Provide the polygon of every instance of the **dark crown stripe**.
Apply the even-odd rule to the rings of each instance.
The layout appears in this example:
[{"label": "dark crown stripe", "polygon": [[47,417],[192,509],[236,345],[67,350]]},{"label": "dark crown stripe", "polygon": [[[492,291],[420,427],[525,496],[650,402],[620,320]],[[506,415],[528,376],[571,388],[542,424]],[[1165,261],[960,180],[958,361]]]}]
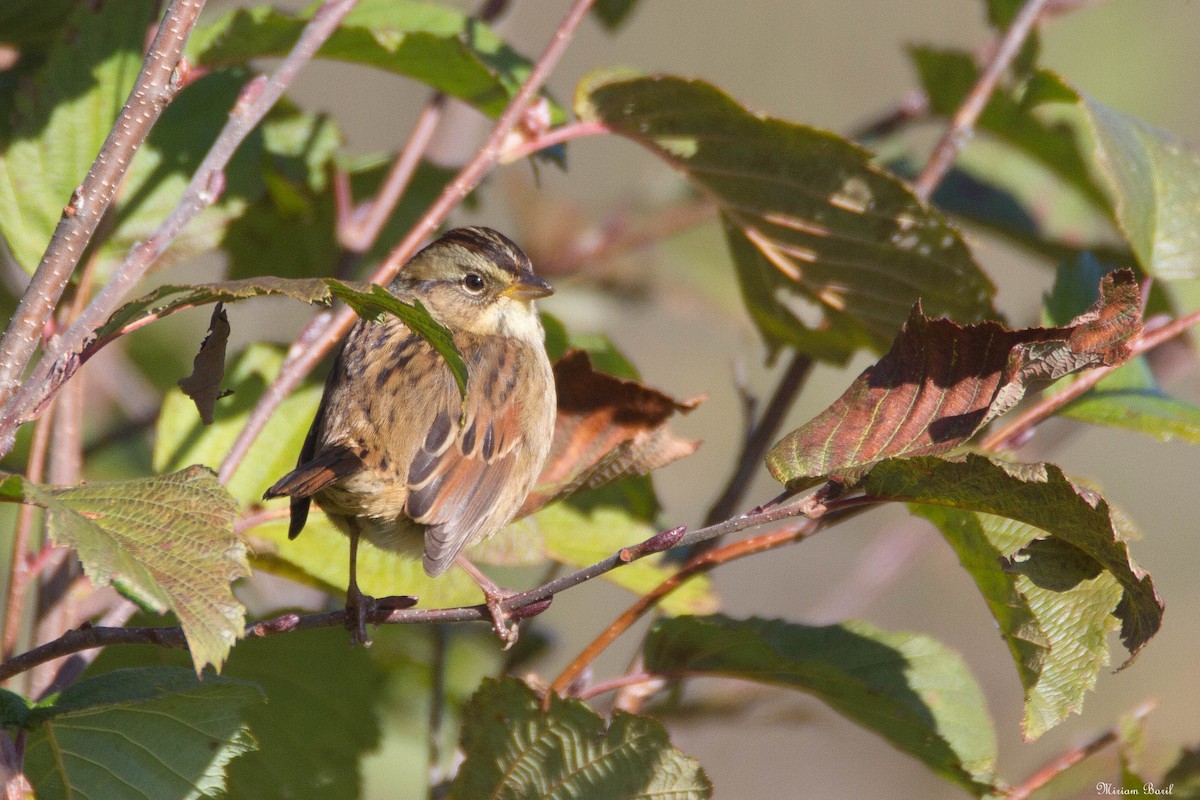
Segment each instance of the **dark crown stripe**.
[{"label": "dark crown stripe", "polygon": [[527,255],[513,242],[501,233],[487,227],[467,227],[454,229],[446,233],[438,242],[453,243],[479,254],[506,270],[513,271],[532,271],[532,265]]}]

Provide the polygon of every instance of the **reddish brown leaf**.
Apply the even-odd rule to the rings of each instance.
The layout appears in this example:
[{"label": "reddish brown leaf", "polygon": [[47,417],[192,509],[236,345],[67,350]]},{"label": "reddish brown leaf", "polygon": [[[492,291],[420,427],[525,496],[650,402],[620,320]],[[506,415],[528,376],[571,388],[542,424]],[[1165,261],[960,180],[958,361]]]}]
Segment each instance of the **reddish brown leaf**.
[{"label": "reddish brown leaf", "polygon": [[830,477],[852,482],[881,459],[940,454],[965,442],[990,420],[1012,408],[1030,388],[1039,388],[1072,372],[1122,363],[1129,357],[1128,342],[1141,332],[1139,289],[1132,272],[1125,270],[1108,274],[1101,283],[1101,300],[1065,327],[1010,330],[993,321],[964,326],[947,319],[928,319],[917,304],[888,353],[877,363],[863,372],[838,400],[811,421],[788,435],[767,454],[767,467],[775,478],[793,489]]},{"label": "reddish brown leaf", "polygon": [[518,516],[530,514],[557,497],[600,486],[623,477],[645,474],[693,453],[701,443],[676,437],[667,427],[667,420],[676,413],[686,413],[699,405],[703,398],[678,401],[663,393],[639,383],[594,371],[587,352],[569,349],[555,364],[554,371],[558,395],[558,412],[549,458]]}]

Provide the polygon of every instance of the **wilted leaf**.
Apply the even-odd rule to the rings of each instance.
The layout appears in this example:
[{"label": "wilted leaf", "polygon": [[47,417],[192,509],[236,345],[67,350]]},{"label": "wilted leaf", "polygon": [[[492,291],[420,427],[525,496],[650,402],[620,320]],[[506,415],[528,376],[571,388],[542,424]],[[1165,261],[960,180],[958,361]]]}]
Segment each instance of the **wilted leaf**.
[{"label": "wilted leaf", "polygon": [[[1007,568],[1042,588],[1060,592],[1095,577],[1102,569],[1121,585],[1122,596],[1113,613],[1121,622],[1121,640],[1133,657],[1161,627],[1163,608],[1150,576],[1133,561],[1122,533],[1122,524],[1103,498],[1069,481],[1057,466],[1050,464],[1005,464],[972,454],[958,462],[932,457],[886,460],[872,467],[864,485],[867,495],[898,501],[991,514],[1024,523],[1028,528],[1008,532],[1030,536],[1044,530],[1051,541],[1013,539],[1004,543]],[[1064,619],[1054,610],[1054,623],[1069,627],[1077,620]],[[1095,635],[1081,627],[1070,634],[1079,638]],[[1048,616],[1039,621],[1046,626]]]},{"label": "wilted leaf", "polygon": [[25,771],[41,800],[54,800],[84,797],[129,800],[212,797],[224,790],[229,760],[256,747],[243,722],[247,708],[263,701],[260,691],[252,684],[209,675],[201,682],[185,668],[160,667],[118,670],[79,681],[54,698],[53,702],[32,710],[26,723]]},{"label": "wilted leaf", "polygon": [[[248,638],[235,648],[221,673],[223,678],[236,679],[258,686],[266,702],[249,706],[242,716],[257,747],[233,760],[225,770],[225,797],[249,800],[357,800],[362,796],[361,759],[380,745],[378,709],[392,702],[384,669],[373,656],[378,651],[347,647],[345,630],[329,628],[291,633],[266,639]],[[94,675],[144,663],[147,655],[138,648],[107,648],[88,671]],[[153,656],[156,662],[172,666],[186,663],[178,650],[159,649]]]},{"label": "wilted leaf", "polygon": [[1121,586],[1110,573],[1099,571],[1099,564],[1075,548],[1072,555],[1084,562],[1085,572],[1059,581],[1055,588],[1040,586],[1028,576],[1003,568],[1001,561],[1045,533],[1026,524],[983,513],[914,504],[911,511],[935,523],[984,597],[1012,654],[1026,696],[1022,726],[1026,740],[1034,740],[1082,708],[1084,694],[1093,688],[1100,670],[1109,663],[1107,635],[1118,627],[1112,613],[1121,598]]},{"label": "wilted leaf", "polygon": [[[1085,394],[1062,407],[1057,414],[1092,424],[1142,432],[1163,442],[1178,439],[1192,443],[1200,443],[1200,406],[1165,395],[1153,374],[1146,356],[1142,355],[1123,365],[1104,378]],[[1073,263],[1062,265],[1059,269],[1053,290],[1045,300],[1045,316],[1051,324],[1070,318],[1096,299],[1095,285],[1104,267],[1095,260],[1085,255]]]},{"label": "wilted leaf", "polygon": [[[213,424],[205,427],[197,417],[190,401],[177,389],[171,388],[164,397],[156,428],[152,463],[156,472],[175,471],[191,464],[202,464],[217,470],[244,426],[248,416],[267,387],[276,377],[284,359],[281,348],[255,343],[238,355],[231,364],[224,382],[233,395],[215,409]],[[309,383],[294,391],[281,403],[227,483],[226,489],[242,507],[258,503],[265,489],[295,465],[297,456],[320,399],[321,385]]]},{"label": "wilted leaf", "polygon": [[884,632],[860,621],[814,627],[773,620],[737,620],[722,616],[702,618],[682,617],[658,622],[647,636],[644,648],[646,669],[652,672],[712,674],[772,684],[811,693],[854,722],[878,734],[898,748],[920,759],[939,775],[979,796],[993,789],[996,754],[994,731],[983,694],[959,655],[930,638],[916,634]]},{"label": "wilted leaf", "polygon": [[1080,112],[1083,127],[1091,140],[1090,167],[1105,189],[1118,224],[1145,271],[1161,279],[1174,280],[1200,277],[1200,229],[1195,224],[1196,209],[1200,206],[1200,151],[1172,135],[1101,104],[1070,87],[1059,75],[1041,71],[1030,85],[1032,101],[1069,103]]},{"label": "wilted leaf", "polygon": [[462,743],[465,759],[449,789],[449,800],[475,800],[482,797],[528,799],[577,797],[592,800],[645,800],[668,797],[679,800],[700,800],[712,796],[711,786],[700,765],[671,746],[665,728],[653,719],[616,711],[608,724],[582,702],[551,697],[549,710],[544,713],[534,692],[518,680],[486,681],[463,710]]},{"label": "wilted leaf", "polygon": [[645,474],[693,453],[700,442],[677,438],[667,427],[667,420],[676,413],[686,413],[698,405],[702,398],[679,401],[635,381],[618,378],[593,370],[588,352],[571,349],[554,364],[558,409],[550,454],[533,490],[518,515],[528,515],[557,497],[600,486],[627,476]]},{"label": "wilted leaf", "polygon": [[[0,143],[0,229],[16,262],[30,274],[37,266],[65,207],[89,170],[132,87],[140,68],[147,27],[153,19],[157,3],[147,0],[100,4],[76,4],[68,24],[76,32],[70,41],[59,41],[53,46],[43,67],[34,76],[32,89],[15,93],[14,107],[0,112],[13,117],[0,130],[10,127],[9,141]],[[56,3],[38,3],[45,10],[53,17]],[[22,16],[37,18],[39,12],[25,8]]]},{"label": "wilted leaf", "polygon": [[748,309],[772,350],[791,345],[823,359],[842,360],[860,346],[882,347],[904,320],[913,302],[921,297],[929,311],[968,321],[994,316],[991,284],[974,263],[959,234],[937,211],[920,203],[904,184],[871,164],[870,153],[831,133],[751,113],[710,84],[667,76],[646,77],[601,73],[587,77],[577,89],[576,111],[583,119],[595,119],[646,147],[714,197],[720,208]]},{"label": "wilted leaf", "polygon": [[326,283],[333,295],[347,303],[362,318],[371,321],[378,321],[388,314],[398,317],[408,328],[422,337],[441,355],[452,372],[461,395],[465,398],[468,375],[465,361],[456,348],[450,331],[431,316],[418,299],[411,305],[398,299],[386,289],[377,285],[355,286],[329,278]]},{"label": "wilted leaf", "polygon": [[1139,288],[1131,271],[1117,271],[1104,278],[1100,301],[1066,327],[1009,330],[992,321],[964,327],[950,320],[926,318],[917,306],[889,351],[878,363],[866,369],[834,404],[776,444],[767,455],[767,466],[774,478],[791,487],[804,487],[829,476],[851,484],[873,464],[884,458],[905,458],[943,453],[967,441],[988,421],[1012,408],[1026,393],[1074,371],[1120,363],[1129,357],[1128,342],[1141,332]]},{"label": "wilted leaf", "polygon": [[287,296],[311,304],[330,305],[333,295],[324,279],[287,279],[268,276],[264,277],[207,284],[162,285],[147,295],[131,301],[118,308],[95,333],[95,338],[101,340],[112,336],[128,326],[146,319],[164,317],[178,311],[214,302],[231,302],[261,296]]},{"label": "wilted leaf", "polygon": [[193,466],[176,473],[119,482],[99,482],[64,488],[47,487],[10,476],[0,490],[11,498],[19,491],[25,500],[47,509],[50,532],[56,544],[75,548],[89,578],[98,585],[112,584],[142,606],[161,613],[170,610],[179,618],[198,674],[207,663],[219,667],[243,629],[244,609],[232,593],[231,582],[249,574],[244,544],[232,529],[237,505],[209,470]]},{"label": "wilted leaf", "polygon": [[222,303],[218,301],[213,311],[208,332],[193,362],[193,370],[190,375],[178,381],[179,388],[194,401],[202,421],[206,425],[212,424],[216,401],[230,393],[220,391],[225,369],[225,356],[230,330],[229,320]]},{"label": "wilted leaf", "polygon": [[[485,24],[461,12],[433,4],[401,0],[361,0],[317,53],[321,57],[367,66],[415,78],[444,93],[468,103],[493,116],[499,115],[528,75],[531,63],[512,49]],[[297,41],[308,18],[293,16],[262,5],[230,12],[194,34],[188,50],[196,62],[209,67],[244,65],[252,59],[286,55]],[[561,121],[565,115],[556,107],[553,121]]]}]

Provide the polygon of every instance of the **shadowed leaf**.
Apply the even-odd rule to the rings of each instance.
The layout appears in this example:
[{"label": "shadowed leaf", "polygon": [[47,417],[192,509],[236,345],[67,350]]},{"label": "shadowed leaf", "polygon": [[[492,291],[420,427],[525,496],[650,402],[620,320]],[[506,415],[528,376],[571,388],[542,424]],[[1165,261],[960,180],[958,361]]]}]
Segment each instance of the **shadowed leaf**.
[{"label": "shadowed leaf", "polygon": [[652,672],[712,674],[755,681],[809,692],[854,722],[878,734],[901,750],[918,758],[939,775],[979,796],[993,790],[996,748],[992,724],[982,692],[959,655],[932,639],[918,634],[885,632],[858,620],[830,626],[807,626],[776,620],[738,620],[719,615],[711,617],[682,617],[660,622],[649,632],[644,647],[646,669]]},{"label": "shadowed leaf", "polygon": [[10,476],[0,487],[0,494],[44,507],[48,511],[50,533],[56,544],[75,548],[89,578],[98,585],[112,584],[139,605],[157,612],[173,611],[182,625],[197,673],[208,663],[219,668],[242,630],[245,610],[233,595],[231,582],[249,574],[244,542],[232,531],[237,505],[209,470],[196,466],[171,474],[127,481],[90,483],[66,488],[51,488]]},{"label": "shadowed leaf", "polygon": [[964,327],[946,319],[928,319],[917,306],[888,352],[879,362],[865,370],[836,402],[774,446],[767,456],[767,467],[776,479],[792,488],[811,485],[827,477],[853,484],[871,465],[883,459],[938,454],[963,444],[990,420],[1012,408],[1028,392],[1074,371],[1120,363],[1128,358],[1128,344],[1141,330],[1138,284],[1129,270],[1106,275],[1101,287],[1101,301],[1066,327],[1010,330],[992,321]]},{"label": "shadowed leaf", "polygon": [[[354,63],[414,78],[497,117],[528,74],[531,63],[507,45],[489,26],[454,9],[410,0],[363,0],[352,10],[318,52],[318,57]],[[194,34],[188,51],[197,63],[211,67],[242,65],[256,58],[286,55],[295,44],[307,22],[306,16],[295,16],[263,6],[229,12]],[[562,110],[554,106],[552,122],[561,122],[564,117]]]},{"label": "shadowed leaf", "polygon": [[539,697],[521,682],[511,679],[497,681],[488,679],[463,709],[462,744],[465,759],[449,789],[449,800],[474,800],[478,798],[587,798],[591,800],[647,800],[670,797],[676,800],[701,800],[712,796],[712,788],[700,765],[671,746],[665,729],[655,720],[617,710],[608,724],[583,702],[551,696],[549,710],[543,713]]},{"label": "shadowed leaf", "polygon": [[103,798],[110,800],[145,800],[149,798],[193,798],[217,796],[226,786],[226,774],[230,760],[256,747],[244,721],[245,712],[263,701],[262,693],[252,684],[209,675],[201,682],[186,669],[176,666],[117,670],[79,681],[49,703],[35,708],[27,718],[24,769],[40,799]]},{"label": "shadowed leaf", "polygon": [[[867,495],[898,501],[990,514],[1023,523],[1029,527],[1008,532],[1010,537],[1032,537],[1042,530],[1051,537],[1050,544],[1033,538],[1012,538],[1001,543],[1006,568],[1046,590],[1061,592],[1074,587],[1104,571],[1118,582],[1123,593],[1113,613],[1121,623],[1121,639],[1132,659],[1161,626],[1163,606],[1150,576],[1133,561],[1126,543],[1121,518],[1114,515],[1105,499],[1069,481],[1054,464],[1016,464],[996,462],[981,456],[969,455],[961,462],[932,457],[887,460],[872,467],[863,484]],[[1082,624],[1071,636],[1096,636]],[[1072,624],[1054,611],[1057,624]],[[1090,602],[1101,602],[1097,594]]]},{"label": "shadowed leaf", "polygon": [[178,381],[179,388],[194,401],[202,421],[206,425],[212,424],[216,401],[230,393],[221,391],[221,383],[224,376],[226,348],[230,331],[230,325],[222,303],[218,301],[213,311],[208,332],[193,362],[193,370],[190,375]]},{"label": "shadowed leaf", "polygon": [[592,15],[599,20],[607,30],[614,31],[620,27],[636,6],[636,0],[598,0],[591,8]]},{"label": "shadowed leaf", "polygon": [[558,402],[558,410],[550,454],[534,488],[518,514],[527,515],[556,498],[609,483],[628,476],[645,474],[693,453],[700,442],[677,438],[665,424],[673,414],[689,412],[701,402],[701,398],[679,401],[635,381],[618,378],[593,370],[588,352],[570,349],[554,365]]},{"label": "shadowed leaf", "polygon": [[[912,504],[912,512],[928,519],[941,531],[980,590],[1011,653],[1025,693],[1022,727],[1026,741],[1036,739],[1074,713],[1081,712],[1084,694],[1093,688],[1100,670],[1109,663],[1107,636],[1118,627],[1112,613],[1121,598],[1121,586],[1110,573],[1101,571],[1099,564],[1080,550],[1055,539],[1037,539],[1046,533],[1029,525],[993,515],[936,506]],[[1004,568],[1001,559],[1034,542],[1055,542],[1082,570],[1055,569],[1060,579],[1046,581],[1049,563],[1039,579]],[[1055,560],[1044,546],[1032,547],[1048,562]]]},{"label": "shadowed leaf", "polygon": [[790,345],[821,358],[841,361],[863,345],[882,349],[919,297],[932,313],[970,321],[996,316],[991,303],[994,288],[973,261],[959,234],[936,210],[920,203],[902,182],[871,164],[869,152],[831,133],[752,113],[712,85],[668,76],[640,77],[603,72],[586,77],[577,89],[576,109],[581,118],[598,120],[659,156],[715,199],[721,212],[748,309],[772,351]]}]

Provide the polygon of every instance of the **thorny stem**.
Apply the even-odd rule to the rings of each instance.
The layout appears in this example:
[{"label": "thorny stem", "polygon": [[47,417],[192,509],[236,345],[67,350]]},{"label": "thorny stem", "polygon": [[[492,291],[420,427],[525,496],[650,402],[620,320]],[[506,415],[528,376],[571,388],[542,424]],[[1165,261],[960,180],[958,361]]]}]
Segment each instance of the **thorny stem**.
[{"label": "thorny stem", "polygon": [[[783,494],[781,501],[723,522],[682,535],[675,529],[658,534],[645,542],[626,548],[599,562],[548,582],[531,590],[508,597],[501,605],[514,618],[533,616],[545,610],[555,595],[630,562],[670,547],[684,546],[760,525],[775,523],[798,516],[823,514],[824,508],[819,493],[795,500]],[[187,648],[186,640],[180,627],[106,627],[96,626],[68,631],[57,639],[0,663],[0,682],[49,661],[78,652],[118,644],[151,644],[174,648]],[[492,621],[491,613],[484,604],[444,609],[374,609],[367,613],[367,621],[373,624],[422,624],[479,621]],[[286,614],[274,619],[247,624],[243,636],[262,637],[292,631],[328,627],[344,627],[349,616],[345,610],[308,615]]]},{"label": "thorny stem", "polygon": [[914,183],[914,192],[922,201],[927,202],[969,137],[976,122],[986,106],[1000,78],[1017,55],[1032,30],[1048,0],[1027,0],[1015,18],[980,77],[954,115],[949,126],[937,144],[929,160]]},{"label": "thorny stem", "polygon": [[[559,60],[594,0],[574,0],[572,6],[520,89],[501,115],[484,143],[407,235],[389,254],[371,278],[372,283],[386,284],[447,216],[482,180],[497,163],[506,138],[518,124],[548,76]],[[278,405],[344,337],[357,317],[351,309],[342,309],[328,322],[315,317],[299,335],[311,344],[303,348],[293,347],[276,378],[262,395],[223,462],[217,475],[226,481],[240,463]]]},{"label": "thorny stem", "polygon": [[[137,150],[178,89],[178,75],[183,49],[204,4],[204,0],[173,0],[167,9],[132,89],[92,167],[65,207],[48,247],[26,289],[0,343],[0,404],[7,404],[15,392],[26,367],[74,269],[111,203]],[[14,426],[0,431],[0,452],[8,452],[12,446]]]},{"label": "thorny stem", "polygon": [[[1013,442],[1021,441],[1032,428],[1052,415],[1068,403],[1083,395],[1117,367],[1104,367],[1092,370],[1082,375],[1060,392],[1042,399],[1007,424],[981,441],[980,446],[983,450],[994,451],[1010,448]],[[1172,321],[1151,332],[1145,333],[1130,345],[1131,358],[1157,347],[1200,323],[1200,310]]]},{"label": "thorny stem", "polygon": [[[1120,739],[1120,732],[1117,727],[1113,727],[1081,745],[1073,748],[1039,769],[1018,785],[1010,789],[1004,796],[1006,800],[1025,800],[1052,780],[1070,768]],[[1153,700],[1143,704],[1132,712],[1134,719],[1139,721],[1148,715],[1158,705]]]},{"label": "thorny stem", "polygon": [[78,367],[80,353],[98,326],[111,314],[130,290],[178,235],[185,225],[218,199],[225,187],[224,169],[243,140],[277,101],[302,67],[307,64],[358,0],[326,0],[309,21],[296,45],[270,78],[257,77],[245,86],[227,122],[194,175],[178,204],[148,239],[133,248],[109,281],[74,323],[48,350],[30,378],[6,407],[0,423],[0,453],[17,426],[36,416],[46,401]]}]

